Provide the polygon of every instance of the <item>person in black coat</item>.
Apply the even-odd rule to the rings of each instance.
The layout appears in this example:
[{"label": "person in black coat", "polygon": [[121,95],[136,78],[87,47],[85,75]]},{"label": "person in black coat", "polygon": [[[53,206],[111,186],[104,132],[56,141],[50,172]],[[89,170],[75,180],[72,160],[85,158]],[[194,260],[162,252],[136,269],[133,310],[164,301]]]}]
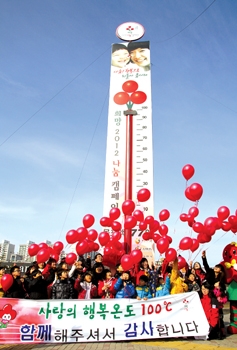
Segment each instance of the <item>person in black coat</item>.
[{"label": "person in black coat", "polygon": [[52,287],[52,299],[73,299],[74,293],[73,286],[71,282],[68,278],[68,271],[66,270],[60,270],[57,272],[57,276],[58,278]]},{"label": "person in black coat", "polygon": [[24,286],[24,278],[22,282],[21,273],[19,266],[13,266],[10,270],[10,274],[12,275],[13,279],[13,283],[11,287],[5,292],[4,297],[9,298],[25,298],[26,292],[27,292]]},{"label": "person in black coat", "polygon": [[214,268],[210,268],[208,262],[207,263],[206,252],[204,251],[203,250],[202,255],[203,265],[205,269],[206,273],[206,278],[205,276],[206,281],[208,281],[211,286],[212,291],[214,288],[215,283],[220,282],[221,284],[225,284],[226,282],[226,278],[225,274],[224,267],[220,264],[215,265]]},{"label": "person in black coat", "polygon": [[31,279],[28,284],[28,290],[29,298],[37,300],[38,299],[46,299],[48,298],[47,293],[47,286],[50,284],[46,280],[42,278],[42,274],[40,270],[36,270],[31,273]]}]

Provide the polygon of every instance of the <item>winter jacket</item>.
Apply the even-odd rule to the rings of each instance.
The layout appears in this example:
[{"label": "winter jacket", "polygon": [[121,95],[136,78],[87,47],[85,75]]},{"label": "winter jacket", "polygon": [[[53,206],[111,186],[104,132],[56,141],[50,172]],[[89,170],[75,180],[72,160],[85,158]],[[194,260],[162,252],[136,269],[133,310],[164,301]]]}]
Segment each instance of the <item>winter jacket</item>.
[{"label": "winter jacket", "polygon": [[182,278],[180,277],[178,267],[178,261],[176,258],[175,260],[172,268],[170,280],[171,284],[171,289],[170,294],[176,294],[183,293],[188,291],[188,285],[185,283],[184,282]]},{"label": "winter jacket", "polygon": [[201,303],[206,316],[209,324],[212,327],[216,327],[218,323],[219,319],[219,316],[218,303],[216,298],[212,298],[208,295],[203,295],[201,299]]},{"label": "winter jacket", "polygon": [[[117,281],[113,276],[110,280],[107,280],[99,281],[98,286],[98,296],[102,298],[115,298],[116,290],[115,292],[114,286]],[[103,288],[105,283],[107,284],[109,283],[110,285],[107,291],[102,289]]]},{"label": "winter jacket", "polygon": [[72,299],[73,297],[73,287],[71,283],[68,279],[62,280],[58,279],[53,285],[52,288],[52,299]]},{"label": "winter jacket", "polygon": [[141,299],[147,298],[148,299],[152,298],[152,293],[151,295],[150,288],[147,286],[138,286],[140,285],[136,286],[136,291],[137,297],[139,297]]},{"label": "winter jacket", "polygon": [[24,284],[21,282],[20,277],[16,277],[18,278],[13,278],[13,283],[11,287],[5,292],[4,297],[9,298],[25,298],[25,296],[26,292],[24,288]]},{"label": "winter jacket", "polygon": [[115,291],[116,289],[116,294],[115,298],[134,298],[136,295],[136,291],[134,286],[131,281],[126,281],[126,285],[124,287],[124,282],[120,277],[115,284],[114,287]]},{"label": "winter jacket", "polygon": [[163,284],[156,288],[156,292],[155,297],[159,297],[167,295],[171,294],[170,293],[170,280],[169,276],[167,276],[164,284]]},{"label": "winter jacket", "polygon": [[186,284],[188,284],[188,292],[197,291],[197,292],[200,291],[200,287],[198,283],[195,281],[194,282],[190,281]]},{"label": "winter jacket", "polygon": [[47,299],[47,284],[46,280],[43,279],[42,276],[36,277],[29,281],[28,286],[28,290],[29,298],[32,299]]},{"label": "winter jacket", "polygon": [[142,269],[140,269],[136,275],[136,285],[139,285],[139,280],[140,276],[145,275],[149,278],[148,286],[149,286],[152,296],[155,296],[156,290],[156,286],[158,282],[159,275],[157,270],[153,270],[149,269],[146,271]]},{"label": "winter jacket", "polygon": [[[85,281],[84,282],[80,282],[80,289],[78,295],[78,299],[92,299],[97,297],[97,293],[98,294],[96,285],[92,284],[92,282],[89,283]],[[88,289],[89,291],[89,298],[87,295]],[[75,289],[75,284],[74,287]]]}]

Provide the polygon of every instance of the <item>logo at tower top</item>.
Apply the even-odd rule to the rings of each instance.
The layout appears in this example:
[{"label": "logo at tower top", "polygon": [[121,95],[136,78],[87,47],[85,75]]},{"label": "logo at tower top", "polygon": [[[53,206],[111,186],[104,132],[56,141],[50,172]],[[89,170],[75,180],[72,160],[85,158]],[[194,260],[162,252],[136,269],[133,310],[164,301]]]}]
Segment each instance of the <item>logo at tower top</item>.
[{"label": "logo at tower top", "polygon": [[116,36],[120,39],[126,41],[134,41],[139,39],[142,38],[145,32],[145,31],[144,27],[140,24],[136,22],[124,22],[126,23],[122,23],[116,30]]}]

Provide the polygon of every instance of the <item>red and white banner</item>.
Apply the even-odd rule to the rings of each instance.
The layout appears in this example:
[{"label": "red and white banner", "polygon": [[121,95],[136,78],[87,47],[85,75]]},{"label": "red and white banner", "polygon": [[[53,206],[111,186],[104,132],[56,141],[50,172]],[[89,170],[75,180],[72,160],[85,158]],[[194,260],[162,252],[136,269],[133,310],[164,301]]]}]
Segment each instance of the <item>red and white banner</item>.
[{"label": "red and white banner", "polygon": [[125,299],[58,300],[39,300],[0,298],[0,343],[51,343],[84,342],[133,340],[148,339],[157,339],[175,337],[206,337],[210,329],[198,295],[195,291],[183,294],[171,295],[147,300]]}]

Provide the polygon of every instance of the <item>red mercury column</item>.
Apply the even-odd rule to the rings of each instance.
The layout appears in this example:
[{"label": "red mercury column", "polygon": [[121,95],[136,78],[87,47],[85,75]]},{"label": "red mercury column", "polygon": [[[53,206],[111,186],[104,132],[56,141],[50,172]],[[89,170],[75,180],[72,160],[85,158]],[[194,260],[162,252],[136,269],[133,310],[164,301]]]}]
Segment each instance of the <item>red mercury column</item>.
[{"label": "red mercury column", "polygon": [[[133,196],[132,197],[133,179],[133,116],[138,114],[137,113],[137,112],[133,110],[129,109],[130,110],[124,111],[124,115],[126,115],[126,145],[125,168],[125,200],[132,200]],[[124,245],[125,251],[128,255],[131,252],[132,248],[132,229],[125,229],[124,232]],[[126,217],[125,215],[125,219],[126,221]]]}]

